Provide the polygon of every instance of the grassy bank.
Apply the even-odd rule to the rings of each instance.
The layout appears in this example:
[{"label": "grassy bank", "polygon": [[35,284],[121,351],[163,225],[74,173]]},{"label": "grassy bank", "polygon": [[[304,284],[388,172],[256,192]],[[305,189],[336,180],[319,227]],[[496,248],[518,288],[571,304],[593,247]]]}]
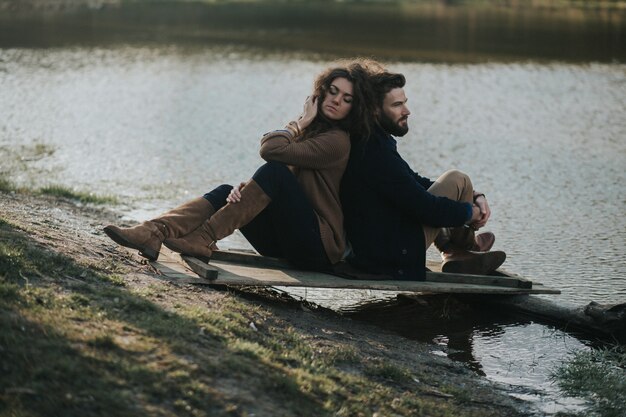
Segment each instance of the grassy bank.
[{"label": "grassy bank", "polygon": [[67,199],[82,203],[89,204],[109,205],[119,203],[115,196],[99,195],[89,192],[77,191],[65,186],[57,185],[50,185],[39,188],[19,187],[9,180],[0,176],[0,192],[5,193],[17,193],[37,195],[48,195]]},{"label": "grassy bank", "polygon": [[37,141],[27,145],[0,146],[0,159],[2,163],[2,170],[0,170],[0,193],[16,193],[32,195],[59,197],[85,204],[108,205],[118,204],[117,198],[109,195],[98,195],[92,192],[83,191],[56,184],[49,184],[38,187],[18,185],[11,178],[27,177],[26,183],[33,183],[33,177],[38,176],[42,178],[54,177],[54,171],[49,168],[38,171],[33,168],[33,163],[51,157],[56,152],[56,148],[46,143]]},{"label": "grassy bank", "polygon": [[505,397],[464,369],[428,353],[428,348],[327,312],[304,309],[297,303],[261,298],[248,298],[213,289],[181,285],[161,279],[149,266],[105,239],[99,232],[98,219],[111,222],[111,215],[47,196],[2,193],[0,209],[0,416],[123,416],[131,415],[182,416],[509,416],[520,415]]},{"label": "grassy bank", "polygon": [[88,192],[76,191],[67,187],[56,185],[49,185],[35,190],[36,194],[56,196],[73,200],[83,203],[100,204],[115,204],[118,202],[117,198],[110,196],[103,196]]}]

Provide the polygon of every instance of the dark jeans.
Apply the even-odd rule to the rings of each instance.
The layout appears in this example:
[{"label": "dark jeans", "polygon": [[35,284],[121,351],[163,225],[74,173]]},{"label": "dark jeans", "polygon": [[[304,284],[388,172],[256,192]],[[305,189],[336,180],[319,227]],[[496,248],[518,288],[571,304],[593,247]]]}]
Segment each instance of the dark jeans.
[{"label": "dark jeans", "polygon": [[[286,259],[295,265],[303,268],[316,269],[324,269],[330,266],[320,235],[319,223],[313,207],[293,173],[283,163],[269,162],[261,166],[252,177],[255,181],[271,199],[271,203],[257,216],[246,225],[240,228],[244,236],[261,255],[282,258]],[[221,185],[204,196],[213,206],[217,211],[226,204],[226,199],[232,187],[228,185]]]},{"label": "dark jeans", "polygon": [[226,205],[227,202],[226,199],[233,187],[227,184],[222,184],[203,196],[206,199],[210,202],[216,212]]}]

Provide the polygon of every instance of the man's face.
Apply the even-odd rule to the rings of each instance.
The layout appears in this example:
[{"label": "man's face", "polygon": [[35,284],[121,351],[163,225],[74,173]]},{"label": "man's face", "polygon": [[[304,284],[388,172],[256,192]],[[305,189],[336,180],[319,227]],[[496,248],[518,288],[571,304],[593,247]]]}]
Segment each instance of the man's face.
[{"label": "man's face", "polygon": [[407,100],[403,88],[394,88],[387,93],[383,101],[383,105],[379,117],[379,121],[384,130],[389,134],[400,137],[405,135],[409,131],[408,120],[408,116],[411,114],[406,104]]}]

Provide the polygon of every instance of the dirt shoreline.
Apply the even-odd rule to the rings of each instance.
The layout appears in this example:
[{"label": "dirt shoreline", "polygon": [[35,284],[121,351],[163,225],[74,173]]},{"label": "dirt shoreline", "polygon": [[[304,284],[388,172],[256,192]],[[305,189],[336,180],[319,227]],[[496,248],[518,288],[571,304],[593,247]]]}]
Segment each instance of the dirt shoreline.
[{"label": "dirt shoreline", "polygon": [[[324,352],[349,352],[349,360],[328,362],[319,378],[331,373],[341,379],[345,373],[361,378],[379,389],[366,407],[352,405],[350,397],[335,399],[336,387],[326,392],[321,388],[315,389],[314,405],[303,406],[297,413],[270,396],[264,395],[264,380],[257,375],[248,375],[249,370],[240,369],[240,375],[233,375],[232,363],[221,372],[219,361],[211,377],[217,391],[214,399],[228,398],[229,410],[214,415],[268,416],[281,415],[358,415],[367,416],[408,415],[447,415],[506,416],[529,415],[531,409],[528,404],[508,396],[496,386],[468,370],[463,365],[430,353],[432,346],[409,340],[367,324],[345,318],[330,312],[266,296],[241,295],[218,289],[177,284],[165,281],[140,257],[119,247],[107,239],[101,231],[102,225],[120,220],[119,216],[107,208],[81,205],[66,199],[17,193],[0,193],[0,219],[4,225],[0,232],[0,243],[15,239],[11,234],[18,233],[34,245],[48,252],[68,258],[100,274],[115,275],[116,291],[136,297],[166,312],[166,316],[180,314],[178,309],[191,308],[222,317],[232,315],[243,315],[242,322],[253,328],[253,338],[265,333],[271,344],[270,334],[292,333],[292,337],[324,356]],[[72,297],[75,292],[114,284],[83,282],[84,273],[77,277],[65,272],[57,279],[48,277],[45,270],[37,276],[9,277],[0,275],[0,283],[27,281],[26,285],[20,283],[21,290],[32,291],[36,287],[52,289],[53,293]],[[29,386],[30,375],[23,375],[20,384],[0,376],[0,411],[16,412],[29,410],[29,397],[38,395],[38,390]],[[11,300],[3,299],[0,291],[0,316],[28,315],[31,322],[38,319],[38,312],[13,309]],[[106,337],[115,343],[121,338],[140,337],[127,325],[120,330],[109,324]],[[150,404],[139,415],[174,415],[171,406]],[[412,395],[421,404],[422,412],[398,405]],[[89,318],[74,318],[82,321],[81,328],[101,331],[100,325]],[[369,398],[356,381],[353,388],[343,386],[357,398],[362,395]],[[152,352],[136,353],[135,361],[149,363]],[[80,415],[101,415],[88,407],[75,406]],[[131,388],[130,401],[139,405],[146,401]],[[199,364],[208,359],[199,353],[195,354],[186,361]],[[387,372],[371,372],[371,364],[385,364]],[[34,332],[28,342],[35,344],[47,335]],[[274,347],[280,356],[290,356],[289,347]],[[200,409],[176,415],[213,415]],[[56,415],[66,411],[66,406],[52,404],[52,410],[58,409]],[[11,365],[6,359],[0,359],[0,368],[9,369]],[[291,371],[288,367],[277,372],[290,378]],[[51,326],[60,334],[67,334],[68,330]],[[1,333],[6,340],[11,330],[4,328]],[[192,347],[193,352],[202,352],[203,346]],[[170,398],[162,404],[176,403],[176,398]],[[7,352],[0,337],[0,351]],[[300,386],[293,395],[297,397],[304,387]],[[69,392],[78,388],[68,385],[65,389]],[[259,366],[266,358],[256,357]],[[209,377],[205,373],[198,373],[197,378]],[[79,351],[82,341],[74,341]],[[96,372],[107,372],[105,365]],[[214,376],[228,374],[224,379]]]}]

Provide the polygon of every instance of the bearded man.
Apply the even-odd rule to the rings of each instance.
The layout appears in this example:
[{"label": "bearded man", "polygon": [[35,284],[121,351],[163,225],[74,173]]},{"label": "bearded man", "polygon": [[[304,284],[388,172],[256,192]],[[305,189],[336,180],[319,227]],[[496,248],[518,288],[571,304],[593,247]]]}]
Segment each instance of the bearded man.
[{"label": "bearded man", "polygon": [[398,152],[395,137],[403,137],[409,131],[408,118],[410,114],[404,89],[405,77],[401,74],[384,71],[372,77],[376,101],[377,126],[370,137],[353,145],[348,165],[342,181],[341,194],[347,236],[352,248],[347,260],[349,264],[366,273],[406,280],[425,280],[425,251],[434,242],[443,257],[442,271],[488,275],[504,262],[506,255],[500,251],[488,252],[496,239],[490,231],[475,236],[475,231],[486,225],[491,213],[485,195],[474,190],[471,180],[467,175],[457,170],[449,170],[434,181],[420,175],[405,162]]}]

